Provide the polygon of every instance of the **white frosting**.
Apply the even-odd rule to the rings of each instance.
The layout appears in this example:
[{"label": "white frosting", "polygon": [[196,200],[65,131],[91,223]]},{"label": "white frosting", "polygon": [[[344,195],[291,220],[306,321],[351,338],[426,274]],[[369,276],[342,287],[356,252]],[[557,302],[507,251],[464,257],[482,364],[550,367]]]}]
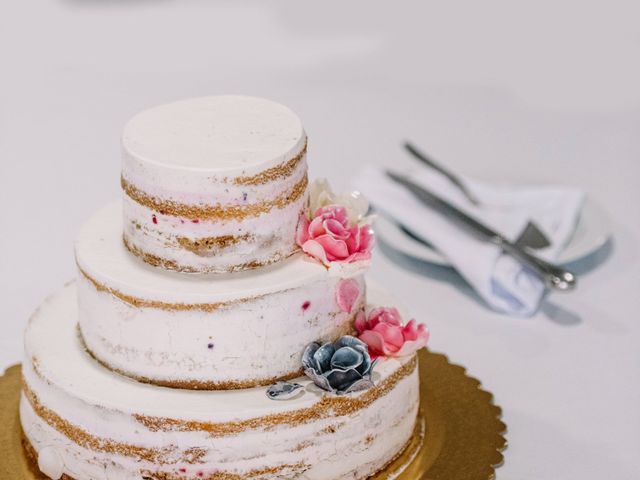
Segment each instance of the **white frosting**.
[{"label": "white frosting", "polygon": [[[234,434],[215,436],[199,429],[184,431],[177,430],[153,431],[135,418],[133,414],[203,422],[233,422],[307,408],[320,408],[319,403],[327,393],[321,391],[305,378],[296,379],[305,386],[304,394],[287,401],[274,402],[266,397],[264,388],[229,391],[191,391],[154,387],[136,382],[106,370],[87,355],[77,335],[76,287],[72,283],[61,292],[49,298],[30,320],[25,337],[26,356],[23,369],[26,384],[37,397],[39,404],[63,420],[65,426],[79,427],[87,434],[104,442],[119,443],[147,449],[163,449],[162,461],[151,463],[135,455],[108,448],[104,451],[73,440],[64,434],[69,429],[53,425],[35,411],[24,394],[21,403],[21,420],[26,436],[38,453],[45,447],[54,447],[63,458],[65,472],[77,480],[105,480],[141,477],[143,471],[181,475],[186,479],[207,478],[214,474],[232,473],[241,478],[256,470],[292,466],[280,474],[266,473],[252,477],[259,479],[288,478],[316,480],[362,479],[372,474],[390,461],[411,436],[417,414],[419,395],[417,370],[398,381],[395,387],[367,406],[340,417],[320,417],[301,424],[257,427]],[[386,359],[376,366],[374,380],[378,385],[409,360]],[[196,463],[186,463],[178,459],[195,449],[202,453]],[[368,392],[351,394],[356,398]],[[377,305],[375,293],[372,302]]]},{"label": "white frosting", "polygon": [[[126,125],[123,135],[123,179],[136,189],[163,202],[175,202],[189,206],[213,206],[231,208],[253,206],[287,197],[306,180],[307,167],[305,155],[289,171],[255,182],[236,183],[237,178],[248,178],[281,166],[303,152],[306,144],[306,136],[299,118],[286,107],[264,99],[240,96],[221,96],[192,99],[152,108],[137,115]],[[257,214],[235,218],[193,218],[162,211],[161,207],[140,204],[124,193],[125,239],[144,254],[160,257],[171,262],[174,269],[202,272],[223,272],[245,268],[249,264],[271,263],[290,255],[296,248],[294,241],[295,225],[306,200],[306,191],[296,198]],[[180,239],[196,240],[222,236],[233,236],[243,239],[236,244],[223,248],[213,248],[195,253],[180,243]]]},{"label": "white frosting", "polygon": [[[296,356],[309,343],[316,340],[334,340],[351,329],[353,316],[364,301],[364,282],[361,270],[350,272],[359,283],[361,294],[350,313],[342,311],[336,301],[336,289],[342,277],[330,274],[325,267],[303,254],[299,254],[269,267],[224,275],[201,275],[179,274],[150,267],[131,255],[124,246],[120,234],[122,223],[119,204],[113,204],[95,214],[83,227],[76,243],[76,258],[82,272],[79,276],[79,317],[82,334],[90,351],[105,364],[129,375],[158,382],[232,382],[269,381],[299,371],[300,365]],[[213,310],[176,308],[168,309],[122,301],[122,296],[166,304],[194,305],[225,303],[222,307]]]},{"label": "white frosting", "polygon": [[151,108],[136,115],[125,126],[122,138],[125,162],[135,162],[143,168],[152,165],[157,175],[153,183],[174,189],[189,191],[190,183],[176,182],[171,174],[178,172],[193,176],[194,182],[204,181],[202,173],[244,175],[258,172],[287,160],[302,149],[305,139],[305,133],[300,119],[287,107],[263,98],[235,95],[222,95],[184,100]]},{"label": "white frosting", "polygon": [[60,479],[64,473],[64,464],[61,456],[55,447],[45,447],[38,451],[38,466],[41,472],[54,480]]}]

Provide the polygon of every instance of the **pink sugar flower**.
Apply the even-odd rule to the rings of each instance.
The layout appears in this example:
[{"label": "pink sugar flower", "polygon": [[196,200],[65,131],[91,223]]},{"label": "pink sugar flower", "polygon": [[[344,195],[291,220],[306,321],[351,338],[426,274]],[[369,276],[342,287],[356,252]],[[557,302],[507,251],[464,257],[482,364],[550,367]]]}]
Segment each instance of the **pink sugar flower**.
[{"label": "pink sugar flower", "polygon": [[350,223],[346,208],[339,205],[329,205],[317,208],[310,221],[305,214],[300,217],[296,233],[296,241],[305,253],[319,260],[327,266],[332,262],[342,262],[351,263],[363,260],[369,260],[374,243],[373,231],[368,224],[359,225],[355,223]]},{"label": "pink sugar flower", "polygon": [[371,357],[388,356],[394,357],[407,356],[426,346],[430,333],[424,324],[418,324],[413,318],[406,325],[402,324],[401,316],[396,308],[379,307],[372,310],[367,319],[364,313],[359,314],[355,322],[355,327],[359,334],[359,339],[368,345]]},{"label": "pink sugar flower", "polygon": [[371,218],[366,216],[369,209],[369,205],[366,199],[358,192],[336,195],[326,180],[320,179],[310,183],[309,190],[308,210],[300,216],[296,232],[296,243],[309,255],[329,267],[333,263],[354,263],[370,259],[374,241],[373,232],[370,226]]}]

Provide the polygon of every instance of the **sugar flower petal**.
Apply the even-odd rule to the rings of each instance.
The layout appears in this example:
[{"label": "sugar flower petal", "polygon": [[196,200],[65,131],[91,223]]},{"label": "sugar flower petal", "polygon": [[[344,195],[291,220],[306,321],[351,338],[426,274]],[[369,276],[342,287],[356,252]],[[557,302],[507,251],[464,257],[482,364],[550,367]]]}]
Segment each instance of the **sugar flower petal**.
[{"label": "sugar flower petal", "polygon": [[353,307],[360,296],[360,288],[358,282],[352,278],[339,280],[336,290],[336,301],[338,305],[343,312],[350,313],[352,312]]}]

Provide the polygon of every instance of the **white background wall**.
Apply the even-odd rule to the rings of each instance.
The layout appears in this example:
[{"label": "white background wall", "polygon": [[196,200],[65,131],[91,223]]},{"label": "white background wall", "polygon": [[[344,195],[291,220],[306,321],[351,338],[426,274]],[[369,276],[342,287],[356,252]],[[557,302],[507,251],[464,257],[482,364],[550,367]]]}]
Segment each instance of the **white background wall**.
[{"label": "white background wall", "polygon": [[461,172],[495,181],[558,182],[580,186],[609,212],[616,231],[614,245],[577,267],[584,275],[577,293],[551,297],[535,318],[522,320],[490,313],[471,296],[459,279],[448,271],[405,261],[379,248],[372,276],[389,287],[432,329],[432,349],[446,352],[494,392],[509,426],[509,449],[499,479],[559,479],[640,478],[639,290],[640,286],[640,8],[638,1],[557,1],[341,2],[117,0],[5,0],[0,3],[0,319],[0,368],[20,360],[22,327],[43,297],[74,276],[72,242],[78,227],[91,212],[119,194],[119,130],[128,117],[143,108],[182,97],[233,92],[266,96],[291,106],[303,119],[310,137],[311,175],[330,177],[336,186],[344,189],[363,164],[409,164],[398,143],[409,137]]}]

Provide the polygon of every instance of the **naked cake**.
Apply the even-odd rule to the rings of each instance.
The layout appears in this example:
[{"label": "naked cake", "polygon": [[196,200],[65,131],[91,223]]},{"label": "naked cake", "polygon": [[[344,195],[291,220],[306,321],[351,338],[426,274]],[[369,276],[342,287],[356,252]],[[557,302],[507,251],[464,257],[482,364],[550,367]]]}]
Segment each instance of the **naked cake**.
[{"label": "naked cake", "polygon": [[239,95],[187,100],[147,110],[128,122],[123,135],[123,199],[98,211],[82,227],[75,246],[78,278],[47,299],[31,318],[26,331],[20,416],[27,450],[42,473],[51,479],[108,480],[365,479],[385,468],[424,428],[416,419],[420,400],[416,351],[425,345],[429,334],[423,324],[404,320],[387,293],[364,280],[374,242],[365,200],[356,193],[336,196],[325,181],[308,182],[306,163],[307,137],[297,117],[287,108],[266,100]]}]

